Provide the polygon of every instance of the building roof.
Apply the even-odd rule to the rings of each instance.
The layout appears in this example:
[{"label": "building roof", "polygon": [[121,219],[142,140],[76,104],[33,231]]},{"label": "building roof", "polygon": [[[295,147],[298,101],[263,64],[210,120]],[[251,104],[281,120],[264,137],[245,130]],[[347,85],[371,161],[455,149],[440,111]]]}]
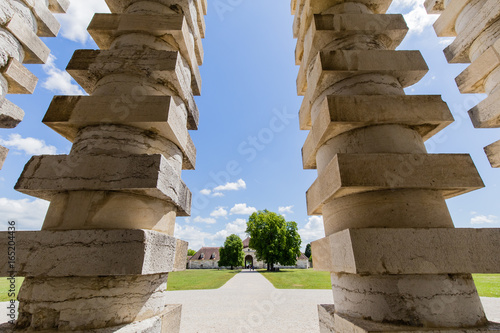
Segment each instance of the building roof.
[{"label": "building roof", "polygon": [[220,247],[202,247],[196,254],[192,256],[189,260],[212,260],[219,261],[220,257],[219,253]]},{"label": "building roof", "polygon": [[249,247],[250,237],[248,237],[244,240],[243,241],[243,248],[247,248]]},{"label": "building roof", "polygon": [[307,256],[305,256],[305,254],[301,252],[300,256],[296,259],[301,260],[308,260]]}]

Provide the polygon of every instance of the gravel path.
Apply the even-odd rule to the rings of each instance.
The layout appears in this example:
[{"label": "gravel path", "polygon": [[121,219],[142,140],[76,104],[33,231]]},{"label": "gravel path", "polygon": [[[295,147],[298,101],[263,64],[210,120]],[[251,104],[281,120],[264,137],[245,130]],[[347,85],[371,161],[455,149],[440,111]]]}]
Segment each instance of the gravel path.
[{"label": "gravel path", "polygon": [[[236,333],[251,332],[255,333],[266,332],[280,333],[311,332],[319,332],[317,309],[317,304],[332,304],[332,294],[330,290],[286,290],[276,289],[267,279],[257,272],[243,271],[237,274],[222,287],[214,290],[178,291],[168,291],[170,304],[183,304],[182,315],[181,333]],[[500,298],[481,298],[489,321],[500,322]],[[0,303],[0,323],[6,322],[6,303]]]}]

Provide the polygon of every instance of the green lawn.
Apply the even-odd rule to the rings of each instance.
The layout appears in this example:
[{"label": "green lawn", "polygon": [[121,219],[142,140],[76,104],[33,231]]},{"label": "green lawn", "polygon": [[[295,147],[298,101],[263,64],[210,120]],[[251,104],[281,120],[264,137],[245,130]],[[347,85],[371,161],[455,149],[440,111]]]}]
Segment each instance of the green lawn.
[{"label": "green lawn", "polygon": [[[10,282],[8,281],[6,277],[0,277],[0,302],[10,301],[10,299],[8,296],[8,291],[10,286]],[[17,293],[24,279],[23,277],[19,277],[17,278],[16,279],[16,300],[17,298]]]},{"label": "green lawn", "polygon": [[[286,269],[278,272],[268,272],[265,270],[259,270],[276,288],[281,289],[331,289],[330,276],[328,272],[315,271],[312,269]],[[485,297],[500,297],[500,275],[496,274],[474,274],[473,276],[480,296]]]},{"label": "green lawn", "polygon": [[496,274],[474,274],[473,276],[479,295],[485,297],[500,297],[500,275]]},{"label": "green lawn", "polygon": [[212,289],[216,289],[222,286],[236,274],[242,270],[217,270],[195,269],[193,270],[188,270],[169,273],[167,285],[167,290],[171,291],[178,290],[189,290]]},{"label": "green lawn", "polygon": [[329,272],[316,271],[312,269],[284,269],[277,272],[269,272],[265,270],[258,270],[258,272],[268,279],[277,289],[331,289],[330,274]]}]

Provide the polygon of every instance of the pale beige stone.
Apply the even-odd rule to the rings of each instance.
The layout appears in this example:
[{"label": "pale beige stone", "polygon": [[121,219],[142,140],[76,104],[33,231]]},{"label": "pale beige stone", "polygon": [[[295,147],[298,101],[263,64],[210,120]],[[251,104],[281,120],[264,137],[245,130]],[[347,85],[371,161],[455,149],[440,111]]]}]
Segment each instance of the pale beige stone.
[{"label": "pale beige stone", "polygon": [[31,10],[36,19],[37,25],[37,29],[36,34],[40,37],[55,37],[59,33],[60,25],[49,9],[45,1],[35,0],[37,1],[23,0],[23,1]]},{"label": "pale beige stone", "polygon": [[70,5],[70,1],[68,0],[49,0],[49,10],[54,13],[66,13]]},{"label": "pale beige stone", "polygon": [[193,170],[196,163],[196,149],[189,134],[186,121],[180,116],[186,112],[184,104],[175,101],[175,98],[168,96],[139,96],[136,103],[130,103],[129,99],[125,99],[120,96],[55,96],[42,122],[73,143],[80,129],[90,126],[108,124],[132,126],[147,131],[158,134],[174,143],[181,149],[183,156],[183,169]]},{"label": "pale beige stone", "polygon": [[25,53],[25,57],[22,63],[33,64],[42,64],[46,62],[49,56],[50,50],[30,28],[25,22],[21,16],[16,13],[5,27],[9,31],[15,36],[22,45],[24,49]]},{"label": "pale beige stone", "polygon": [[339,273],[331,273],[336,314],[362,319],[368,318],[372,321],[382,323],[389,323],[416,327],[439,328],[446,328],[481,327],[488,323],[479,297],[470,274],[414,275],[359,275]]},{"label": "pale beige stone", "polygon": [[418,82],[427,72],[428,68],[420,52],[416,51],[369,50],[341,50],[337,51],[321,52],[317,55],[308,74],[308,85],[306,93],[299,112],[300,123],[310,123],[313,118],[311,114],[314,102],[332,86],[341,81],[365,74],[373,76],[388,76],[393,78],[404,88],[412,85]]},{"label": "pale beige stone", "polygon": [[332,15],[314,15],[303,45],[298,43],[295,54],[296,56],[296,64],[300,66],[297,82],[298,94],[302,95],[306,92],[307,80],[306,74],[311,60],[316,56],[319,51],[358,49],[368,45],[374,48],[377,46],[381,49],[395,49],[402,41],[408,30],[406,23],[401,15],[348,14],[336,14]]},{"label": "pale beige stone", "polygon": [[[450,45],[445,48],[444,53],[449,63],[468,63],[475,59],[470,57],[470,51],[472,46],[480,34],[495,22],[500,16],[500,7],[498,4],[497,0],[486,0],[479,6],[477,6],[477,12],[472,12],[473,16],[467,12],[461,19],[463,28],[457,35],[455,39]],[[455,6],[452,2],[460,2],[460,0],[455,0],[450,3],[449,7]],[[446,12],[446,10],[435,23],[437,23]],[[457,19],[454,26],[457,26],[458,21]],[[443,36],[438,33],[438,36],[442,37]]]},{"label": "pale beige stone", "polygon": [[157,154],[153,155],[127,155],[122,157],[114,156],[94,156],[90,155],[76,156],[55,155],[35,156],[30,159],[16,185],[15,189],[23,193],[50,201],[56,193],[68,191],[118,191],[148,196],[173,203],[177,207],[179,216],[189,216],[191,201],[191,193],[178,174],[162,155]]},{"label": "pale beige stone", "polygon": [[6,99],[4,99],[0,105],[0,128],[15,128],[22,120],[24,116],[24,111],[13,103]]},{"label": "pale beige stone", "polygon": [[308,211],[309,215],[321,214],[323,205],[326,201],[352,194],[378,190],[425,189],[441,191],[445,198],[450,198],[483,187],[484,185],[469,155],[461,154],[337,154],[309,189],[306,194]]},{"label": "pale beige stone", "polygon": [[187,263],[188,249],[189,243],[185,241],[178,239],[176,241],[176,248],[174,264],[174,271],[182,271],[186,270]]},{"label": "pale beige stone", "polygon": [[498,141],[484,148],[485,152],[492,167],[496,168],[500,168],[500,141]]},{"label": "pale beige stone", "polygon": [[315,269],[339,273],[364,274],[449,274],[472,273],[500,273],[500,255],[498,245],[500,241],[500,229],[478,229],[446,228],[412,229],[407,228],[387,229],[369,228],[371,229],[347,229],[324,238],[314,247],[319,250],[327,250],[326,253],[318,253],[314,258]]},{"label": "pale beige stone", "polygon": [[192,80],[197,83],[192,86],[194,95],[200,95],[201,80],[195,50],[195,45],[187,23],[185,17],[181,15],[151,15],[129,14],[95,14],[87,30],[101,50],[105,49],[109,49],[114,39],[121,35],[135,33],[146,33],[160,38],[169,44],[175,47],[188,62],[192,73]]},{"label": "pale beige stone", "polygon": [[330,139],[348,131],[366,126],[398,123],[416,130],[425,141],[453,122],[453,117],[446,103],[442,101],[441,96],[401,96],[393,95],[389,96],[377,95],[347,95],[343,96],[331,95],[326,97],[320,105],[320,109],[313,125],[302,124],[301,129],[311,129],[302,149],[303,163],[305,169],[316,169],[316,156],[318,149]]},{"label": "pale beige stone", "polygon": [[333,304],[322,304],[318,305],[318,315],[319,319],[320,333],[335,333],[334,313],[334,309],[335,309]]},{"label": "pale beige stone", "polygon": [[442,37],[456,37],[457,33],[455,30],[455,24],[458,17],[464,8],[471,0],[452,0],[454,1],[449,1],[445,4],[445,8],[434,24],[433,26],[437,36]]},{"label": "pale beige stone", "polygon": [[9,150],[6,148],[2,146],[0,146],[0,171],[2,168],[4,163],[7,156]]},{"label": "pale beige stone", "polygon": [[[33,277],[103,276],[116,275],[146,275],[170,272],[174,270],[174,259],[177,241],[174,237],[155,231],[135,229],[136,230],[79,230],[57,231],[17,231],[16,236],[16,270],[18,276]],[[7,232],[1,232],[0,248],[7,250]],[[7,262],[1,262],[0,271],[3,276],[8,276],[9,268]]]},{"label": "pale beige stone", "polygon": [[29,329],[34,331],[46,329],[61,331],[67,331],[90,330],[127,324],[161,315],[169,310],[167,294],[167,274],[155,274],[151,275],[140,275],[97,277],[67,277],[25,278],[18,297],[20,302],[17,327],[21,329]]},{"label": "pale beige stone", "polygon": [[38,78],[33,74],[24,66],[18,61],[14,58],[10,58],[10,59],[6,67],[0,69],[0,72],[5,79],[7,80],[8,84],[8,94],[32,94],[37,84]]},{"label": "pale beige stone", "polygon": [[435,328],[411,327],[404,325],[381,323],[377,323],[372,321],[349,317],[350,316],[339,314],[335,314],[334,317],[335,326],[338,332],[353,333],[388,333],[392,332],[397,333],[472,333],[495,332],[500,332],[500,324],[494,323],[489,323],[483,327],[471,328]]},{"label": "pale beige stone", "polygon": [[468,113],[475,128],[496,128],[500,127],[500,108],[497,106],[500,105],[500,89],[497,89],[477,105],[471,109]]},{"label": "pale beige stone", "polygon": [[[205,27],[204,18],[198,10],[200,2],[203,9],[203,0],[161,0],[159,3],[173,10],[178,14],[185,15],[195,40],[195,48],[199,65],[202,65],[204,54],[201,40],[205,34]],[[128,12],[128,7],[140,1],[141,0],[105,0],[112,13],[116,13],[119,14]]]},{"label": "pale beige stone", "polygon": [[443,0],[425,0],[424,5],[425,8],[428,14],[439,14],[444,10],[445,6],[445,1]]}]

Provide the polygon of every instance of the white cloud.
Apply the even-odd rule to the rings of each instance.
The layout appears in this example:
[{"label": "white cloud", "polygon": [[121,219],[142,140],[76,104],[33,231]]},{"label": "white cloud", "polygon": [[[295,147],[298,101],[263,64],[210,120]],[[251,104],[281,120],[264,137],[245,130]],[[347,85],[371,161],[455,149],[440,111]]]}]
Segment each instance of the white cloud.
[{"label": "white cloud", "polygon": [[414,33],[419,34],[423,32],[426,28],[430,27],[434,23],[438,16],[436,15],[428,15],[424,7],[422,0],[394,0],[388,12],[393,13],[402,13],[409,28],[409,34]]},{"label": "white cloud", "polygon": [[292,210],[292,209],[294,206],[292,205],[290,206],[282,206],[278,207],[278,209],[279,213],[285,216],[286,213],[291,213],[289,214],[295,213]]},{"label": "white cloud", "polygon": [[219,192],[214,192],[212,195],[212,197],[223,197],[224,195],[223,193]]},{"label": "white cloud", "polygon": [[234,183],[229,182],[224,185],[221,185],[214,188],[214,191],[220,192],[221,191],[236,191],[242,189],[246,189],[246,184],[243,179],[240,179],[236,181],[238,182],[232,182]]},{"label": "white cloud", "polygon": [[37,230],[41,229],[47,210],[49,206],[49,202],[41,199],[33,199],[35,200],[25,199],[16,200],[5,198],[0,198],[0,216],[2,217],[2,221],[0,221],[0,230],[7,230],[7,221],[12,220],[16,222],[16,228],[19,230]]},{"label": "white cloud", "polygon": [[84,44],[89,40],[90,36],[87,31],[87,28],[92,18],[95,13],[109,13],[109,10],[104,0],[71,0],[71,4],[66,14],[57,15],[57,18],[61,24],[61,36],[70,40]]},{"label": "white cloud", "polygon": [[193,219],[193,222],[197,223],[214,224],[216,223],[216,220],[213,218],[203,218],[199,216],[198,216]]},{"label": "white cloud", "polygon": [[226,224],[225,229],[219,231],[213,235],[208,238],[217,244],[217,246],[222,246],[226,238],[232,234],[236,234],[243,240],[246,236],[246,227],[247,220],[239,218],[234,221]]},{"label": "white cloud", "polygon": [[211,190],[209,189],[203,189],[199,192],[204,195],[209,195],[211,194]]},{"label": "white cloud", "polygon": [[42,155],[46,154],[51,155],[56,154],[57,150],[56,147],[46,144],[44,140],[34,138],[30,137],[24,138],[19,134],[14,133],[9,135],[9,139],[7,140],[0,139],[0,144],[5,146],[11,148],[21,151],[28,155]]},{"label": "white cloud", "polygon": [[304,246],[311,242],[319,239],[325,237],[324,227],[323,220],[322,216],[312,216],[308,218],[308,222],[303,228],[298,230],[301,237],[303,247]]},{"label": "white cloud", "polygon": [[218,208],[211,212],[210,215],[211,216],[215,218],[224,217],[226,217],[228,214],[227,210],[222,207],[218,207]]},{"label": "white cloud", "polygon": [[83,95],[86,93],[75,83],[73,83],[73,80],[69,74],[65,71],[57,68],[55,64],[56,57],[51,54],[48,59],[46,63],[42,67],[43,71],[47,74],[47,79],[42,83],[42,87],[48,90],[57,94],[68,95]]},{"label": "white cloud", "polygon": [[230,214],[233,215],[249,215],[255,212],[257,212],[257,209],[254,207],[247,207],[247,205],[246,203],[242,203],[240,204],[235,204],[230,210]]},{"label": "white cloud", "polygon": [[497,216],[493,215],[487,215],[489,216],[483,215],[477,215],[473,217],[472,216],[470,223],[474,225],[475,224],[492,224],[500,222],[500,221]]},{"label": "white cloud", "polygon": [[196,227],[190,225],[182,226],[177,223],[175,226],[175,231],[174,233],[175,237],[189,242],[189,248],[196,250],[200,249],[201,247],[205,246],[205,239],[212,235],[203,231]]}]

